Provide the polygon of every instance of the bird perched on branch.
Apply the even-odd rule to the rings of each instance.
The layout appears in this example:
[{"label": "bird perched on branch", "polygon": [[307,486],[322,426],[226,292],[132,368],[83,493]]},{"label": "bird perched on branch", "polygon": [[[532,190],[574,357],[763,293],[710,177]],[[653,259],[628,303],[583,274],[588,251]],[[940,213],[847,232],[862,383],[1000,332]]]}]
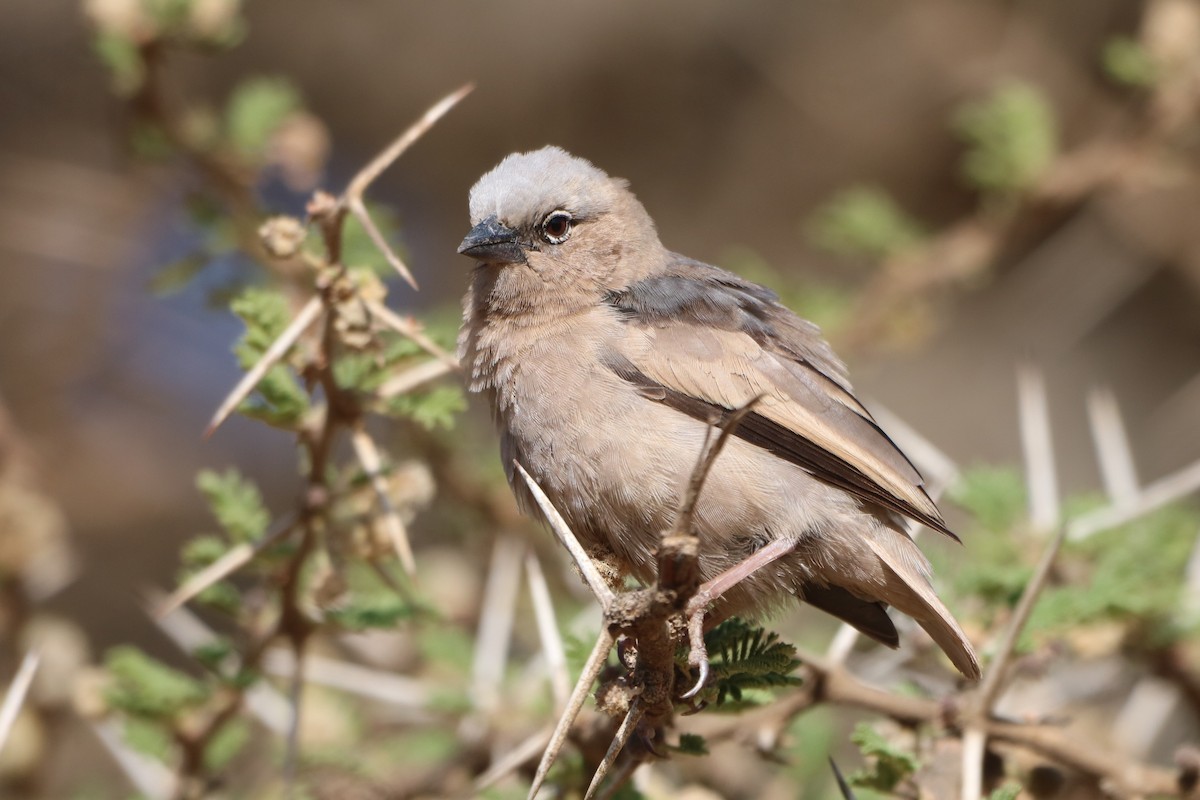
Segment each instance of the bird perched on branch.
[{"label": "bird perched on branch", "polygon": [[905,517],[955,538],[924,488],[919,473],[853,395],[845,368],[814,326],[785,308],[770,289],[671,251],[661,245],[653,220],[625,183],[555,146],[509,156],[477,182],[470,193],[471,229],[458,251],[478,261],[466,296],[459,350],[471,391],[487,395],[500,429],[502,458],[511,484],[525,510],[537,508],[514,473],[515,460],[534,478],[585,546],[611,554],[618,565],[645,582],[653,580],[660,533],[670,528],[709,428],[758,397],[715,463],[694,511],[703,577],[729,586],[713,605],[717,616],[762,611],[794,596],[856,627],[885,646],[897,647],[899,634],[885,610],[891,605],[918,621],[965,676],[979,678],[979,664],[970,642],[931,586],[929,563],[905,530]]}]

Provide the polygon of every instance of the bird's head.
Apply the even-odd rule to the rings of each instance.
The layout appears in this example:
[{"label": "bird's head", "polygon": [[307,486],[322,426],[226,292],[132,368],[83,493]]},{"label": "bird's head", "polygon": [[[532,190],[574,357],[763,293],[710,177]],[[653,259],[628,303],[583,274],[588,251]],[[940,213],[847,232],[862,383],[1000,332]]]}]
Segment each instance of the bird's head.
[{"label": "bird's head", "polygon": [[652,222],[623,180],[612,178],[589,162],[554,146],[510,155],[477,181],[470,193],[471,230],[458,248],[458,252],[492,268],[520,267],[535,274],[541,282],[549,284],[607,283],[639,260],[637,254],[652,257],[661,249]]}]

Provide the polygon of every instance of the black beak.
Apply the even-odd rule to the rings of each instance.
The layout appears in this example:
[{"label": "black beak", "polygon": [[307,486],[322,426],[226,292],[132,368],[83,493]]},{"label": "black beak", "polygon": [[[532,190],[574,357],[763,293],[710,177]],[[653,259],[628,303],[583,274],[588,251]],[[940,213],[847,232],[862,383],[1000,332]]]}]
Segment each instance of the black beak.
[{"label": "black beak", "polygon": [[483,220],[470,231],[458,248],[458,253],[485,263],[509,264],[526,262],[525,245],[519,241],[517,232],[505,226],[493,215]]}]

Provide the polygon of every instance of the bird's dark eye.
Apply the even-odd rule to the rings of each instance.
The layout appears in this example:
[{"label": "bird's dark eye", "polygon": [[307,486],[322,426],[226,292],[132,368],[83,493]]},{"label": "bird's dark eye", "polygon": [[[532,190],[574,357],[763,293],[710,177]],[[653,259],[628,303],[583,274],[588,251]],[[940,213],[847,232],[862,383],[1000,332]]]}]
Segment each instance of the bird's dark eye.
[{"label": "bird's dark eye", "polygon": [[559,210],[552,212],[546,216],[541,225],[542,237],[551,244],[560,244],[569,237],[572,226],[572,216],[567,212]]}]

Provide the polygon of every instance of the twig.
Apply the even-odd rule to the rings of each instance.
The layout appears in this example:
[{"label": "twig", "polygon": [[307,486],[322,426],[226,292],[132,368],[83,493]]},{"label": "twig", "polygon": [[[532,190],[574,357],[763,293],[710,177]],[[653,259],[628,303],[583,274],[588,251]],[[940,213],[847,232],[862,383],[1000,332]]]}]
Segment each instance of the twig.
[{"label": "twig", "polygon": [[35,649],[31,649],[25,654],[5,696],[3,704],[0,708],[0,752],[2,752],[21,709],[40,662],[40,653]]},{"label": "twig", "polygon": [[722,430],[716,441],[710,445],[711,427],[706,430],[706,435],[700,457],[690,477],[686,493],[679,507],[675,522],[669,534],[694,536],[692,523],[699,496],[716,459],[723,450],[729,438],[736,430],[742,421],[762,398],[761,395],[751,399],[742,406],[727,415],[721,423]]},{"label": "twig", "polygon": [[211,564],[190,577],[163,601],[163,605],[154,613],[156,617],[161,618],[171,613],[219,581],[227,577],[250,561],[255,556],[289,534],[295,527],[297,520],[295,514],[286,517],[261,539],[252,543],[242,543],[237,545]]},{"label": "twig", "polygon": [[383,524],[399,560],[408,575],[413,576],[417,573],[415,560],[405,525],[398,510],[390,499],[387,480],[382,468],[382,460],[374,442],[360,422],[352,428],[351,439],[354,450],[375,492],[380,507]]},{"label": "twig", "polygon": [[586,552],[565,521],[541,488],[520,463],[514,460],[514,467],[528,487],[535,501],[562,545],[566,548],[575,565],[582,575],[589,588],[604,609],[611,607],[614,597],[613,593]]},{"label": "twig", "polygon": [[590,688],[603,667],[614,642],[613,634],[605,627],[601,631],[591,654],[583,669],[565,708],[556,725],[536,771],[528,796],[528,800],[534,800],[562,747],[571,726],[581,710]]},{"label": "twig", "polygon": [[323,307],[320,296],[313,296],[304,306],[288,326],[268,348],[259,360],[242,378],[221,403],[205,430],[204,435],[209,436],[249,394],[270,369],[279,361],[299,338],[320,316]]},{"label": "twig", "polygon": [[528,578],[531,597],[537,623],[548,675],[555,702],[556,710],[565,707],[570,693],[570,683],[565,651],[558,627],[555,611],[546,580],[538,558],[530,549],[526,554],[525,563],[525,571]]}]

